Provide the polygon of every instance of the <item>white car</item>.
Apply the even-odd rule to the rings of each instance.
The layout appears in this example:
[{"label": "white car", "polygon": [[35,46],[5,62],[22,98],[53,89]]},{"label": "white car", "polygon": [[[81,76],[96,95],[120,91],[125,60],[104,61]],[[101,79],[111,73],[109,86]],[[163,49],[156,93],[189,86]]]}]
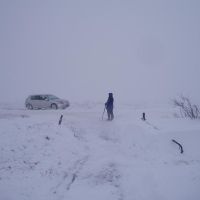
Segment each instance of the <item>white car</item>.
[{"label": "white car", "polygon": [[26,108],[29,109],[64,109],[70,106],[70,104],[68,100],[64,100],[57,97],[56,96],[47,94],[48,95],[43,94],[45,95],[31,95],[26,99],[25,104]]}]

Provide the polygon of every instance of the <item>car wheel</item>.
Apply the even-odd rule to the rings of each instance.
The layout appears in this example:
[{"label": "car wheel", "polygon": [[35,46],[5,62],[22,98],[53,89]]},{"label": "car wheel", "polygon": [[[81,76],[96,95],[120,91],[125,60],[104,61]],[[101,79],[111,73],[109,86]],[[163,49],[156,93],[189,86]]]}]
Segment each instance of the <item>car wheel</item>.
[{"label": "car wheel", "polygon": [[32,110],[33,108],[34,107],[30,104],[27,104],[26,107],[27,109]]},{"label": "car wheel", "polygon": [[58,108],[56,104],[51,104],[51,109],[57,110],[56,109]]}]

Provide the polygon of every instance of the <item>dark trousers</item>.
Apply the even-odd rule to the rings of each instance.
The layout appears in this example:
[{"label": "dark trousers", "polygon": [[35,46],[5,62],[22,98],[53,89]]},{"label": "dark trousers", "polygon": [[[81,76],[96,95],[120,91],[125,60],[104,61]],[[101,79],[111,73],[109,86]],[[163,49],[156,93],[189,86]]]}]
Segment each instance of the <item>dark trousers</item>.
[{"label": "dark trousers", "polygon": [[108,120],[113,120],[114,118],[113,109],[107,109]]}]

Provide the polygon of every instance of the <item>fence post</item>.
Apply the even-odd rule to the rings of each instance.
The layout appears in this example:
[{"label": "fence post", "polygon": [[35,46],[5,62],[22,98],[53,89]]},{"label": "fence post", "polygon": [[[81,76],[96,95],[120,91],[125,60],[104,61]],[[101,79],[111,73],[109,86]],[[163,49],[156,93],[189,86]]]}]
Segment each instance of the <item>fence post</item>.
[{"label": "fence post", "polygon": [[144,120],[145,122],[146,118],[145,113],[142,113],[142,120]]},{"label": "fence post", "polygon": [[59,123],[57,124],[61,125],[63,117],[63,115],[61,115],[59,121]]}]

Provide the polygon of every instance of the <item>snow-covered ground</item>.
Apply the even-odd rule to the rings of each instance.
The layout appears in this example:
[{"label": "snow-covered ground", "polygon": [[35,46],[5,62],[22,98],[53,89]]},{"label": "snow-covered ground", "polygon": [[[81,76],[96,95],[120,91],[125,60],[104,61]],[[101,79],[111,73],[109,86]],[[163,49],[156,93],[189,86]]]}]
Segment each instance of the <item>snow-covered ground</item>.
[{"label": "snow-covered ground", "polygon": [[[0,200],[122,200],[200,200],[200,121],[176,118],[173,109],[165,108],[140,109],[130,105],[117,105],[115,111],[115,119],[111,122],[102,119],[103,104],[89,103],[85,104],[75,104],[65,110],[37,110],[29,111],[19,106],[0,104]],[[182,144],[185,153],[181,154],[178,145],[172,142],[172,138]],[[146,123],[140,119],[145,110],[147,117]],[[64,115],[62,125],[58,125],[60,114]]]}]

